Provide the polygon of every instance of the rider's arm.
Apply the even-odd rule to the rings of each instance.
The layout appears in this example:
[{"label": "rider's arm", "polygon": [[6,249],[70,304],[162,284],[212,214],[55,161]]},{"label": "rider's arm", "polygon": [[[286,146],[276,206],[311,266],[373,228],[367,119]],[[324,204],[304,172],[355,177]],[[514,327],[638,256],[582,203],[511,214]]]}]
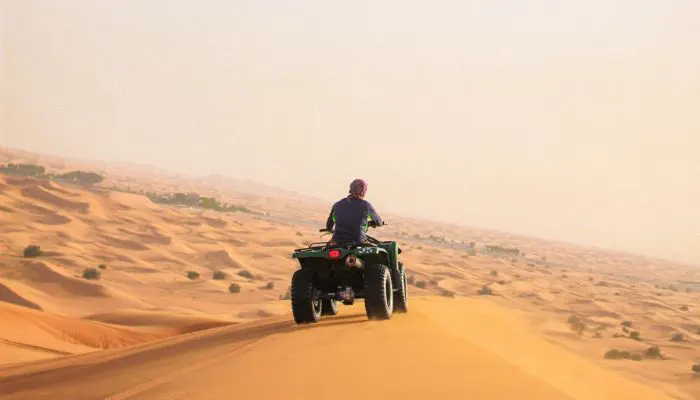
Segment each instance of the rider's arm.
[{"label": "rider's arm", "polygon": [[328,231],[332,231],[334,224],[334,219],[335,205],[333,205],[326,222],[326,228]]},{"label": "rider's arm", "polygon": [[383,225],[383,221],[374,208],[371,204],[372,203],[367,202],[369,215],[374,222],[379,226]]}]

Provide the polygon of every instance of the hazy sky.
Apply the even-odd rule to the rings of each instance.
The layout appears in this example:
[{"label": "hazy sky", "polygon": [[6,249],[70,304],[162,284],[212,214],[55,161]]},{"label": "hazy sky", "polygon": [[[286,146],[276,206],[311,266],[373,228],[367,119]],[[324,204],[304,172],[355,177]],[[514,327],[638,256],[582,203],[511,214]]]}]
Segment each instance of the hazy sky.
[{"label": "hazy sky", "polygon": [[696,0],[499,1],[194,1],[0,0],[0,41],[4,46],[4,66],[0,57],[0,88],[6,102],[0,145],[85,158],[142,162],[193,174],[217,173],[247,178],[331,199],[344,195],[349,181],[358,176],[369,180],[369,198],[381,212],[398,212],[700,262],[700,2]]}]

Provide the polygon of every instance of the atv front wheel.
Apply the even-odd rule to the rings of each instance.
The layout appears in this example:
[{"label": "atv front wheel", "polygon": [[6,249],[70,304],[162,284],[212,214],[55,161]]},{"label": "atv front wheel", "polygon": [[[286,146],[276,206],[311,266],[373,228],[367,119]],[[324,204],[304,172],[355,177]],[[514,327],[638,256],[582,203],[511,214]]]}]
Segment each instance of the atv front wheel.
[{"label": "atv front wheel", "polygon": [[394,312],[403,313],[408,313],[407,305],[408,301],[407,284],[407,280],[406,276],[405,271],[401,266],[396,275],[397,279],[396,280],[397,290],[393,293],[394,309],[393,307]]},{"label": "atv front wheel", "polygon": [[365,271],[365,288],[364,292],[366,313],[369,319],[387,320],[391,318],[393,311],[393,305],[394,301],[392,281],[389,269],[383,265],[369,265]]},{"label": "atv front wheel", "polygon": [[323,299],[322,302],[322,311],[321,315],[326,316],[328,315],[333,316],[337,314],[338,312],[338,304],[336,300],[334,299]]},{"label": "atv front wheel", "polygon": [[318,322],[320,318],[322,309],[321,299],[318,295],[313,283],[314,270],[299,269],[293,274],[291,288],[291,296],[292,310],[295,322],[298,324]]}]

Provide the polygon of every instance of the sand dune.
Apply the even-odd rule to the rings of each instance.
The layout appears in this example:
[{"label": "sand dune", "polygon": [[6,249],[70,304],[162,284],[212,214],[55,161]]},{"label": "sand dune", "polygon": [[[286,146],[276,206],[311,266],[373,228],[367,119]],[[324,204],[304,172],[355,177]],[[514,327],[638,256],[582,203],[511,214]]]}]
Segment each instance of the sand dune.
[{"label": "sand dune", "polygon": [[429,298],[415,301],[411,312],[388,321],[368,321],[353,308],[345,315],[332,318],[313,326],[296,327],[286,316],[239,326],[215,329],[108,353],[94,353],[28,365],[0,368],[0,394],[7,399],[81,399],[94,398],[123,399],[214,399],[230,397],[304,399],[309,397],[309,390],[319,393],[331,393],[337,399],[378,398],[489,399],[669,399],[663,393],[626,379],[528,334],[512,335],[521,322],[509,311],[486,302]]},{"label": "sand dune", "polygon": [[[395,371],[404,397],[464,398],[463,393],[475,398],[657,398],[638,386],[644,383],[681,400],[700,399],[700,379],[695,379],[689,368],[700,361],[700,271],[679,264],[490,231],[391,216],[391,226],[371,232],[380,239],[397,239],[401,244],[415,306],[412,313],[382,325],[363,321],[360,308],[343,309],[341,316],[310,329],[291,326],[288,301],[282,301],[297,263],[289,257],[293,248],[322,240],[317,231],[326,217],[327,207],[281,196],[263,198],[186,179],[159,175],[128,176],[110,168],[108,182],[139,191],[220,193],[222,200],[270,212],[271,216],[221,213],[153,204],[144,196],[95,188],[88,190],[46,181],[0,177],[0,305],[5,306],[0,334],[0,376],[15,376],[0,382],[0,390],[13,391],[9,398],[40,398],[39,390],[58,398],[79,392],[87,399],[132,390],[135,398],[219,398],[235,394],[239,397],[300,397],[314,366],[313,384],[329,388],[341,381],[356,387],[367,384],[368,373]],[[611,348],[643,354],[652,346],[659,346],[665,359],[609,360],[602,357]],[[487,244],[518,248],[528,255],[513,256],[486,252]],[[28,244],[40,245],[45,254],[33,260],[20,257]],[[82,279],[83,269],[100,267],[100,280]],[[364,393],[365,397],[394,395],[389,386]],[[53,357],[53,361],[10,366],[3,364]],[[171,382],[168,377],[177,370],[197,371]],[[579,334],[567,321],[574,316],[585,325]],[[273,376],[281,386],[260,384],[262,376]],[[145,391],[141,383],[152,380],[166,384]],[[41,374],[40,386],[28,374],[33,370]],[[225,271],[225,279],[213,280],[213,271]],[[47,163],[77,170],[71,162]],[[146,342],[181,333],[186,335],[151,343]],[[485,286],[492,294],[475,299]],[[478,245],[472,252],[465,247],[472,240]],[[418,300],[416,296],[455,296]],[[632,331],[640,332],[639,340],[629,339]],[[351,390],[331,391],[336,398]],[[237,294],[230,291],[232,283],[241,289]],[[684,340],[670,340],[678,332]]]},{"label": "sand dune", "polygon": [[77,354],[96,350],[121,347],[150,341],[167,336],[167,333],[142,331],[116,326],[53,315],[6,303],[0,303],[0,320],[4,321],[0,327],[0,353],[8,358],[2,357],[3,362],[11,362],[10,357],[15,349],[29,350],[32,354],[24,354],[25,359],[18,359],[13,361],[23,361],[27,359],[38,359],[52,357],[59,355]]}]

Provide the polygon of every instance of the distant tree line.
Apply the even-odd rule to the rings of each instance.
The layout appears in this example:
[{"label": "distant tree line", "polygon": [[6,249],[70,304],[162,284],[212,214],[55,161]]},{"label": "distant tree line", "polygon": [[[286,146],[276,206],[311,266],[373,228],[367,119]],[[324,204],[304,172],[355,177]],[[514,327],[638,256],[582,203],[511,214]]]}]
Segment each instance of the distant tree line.
[{"label": "distant tree line", "polygon": [[89,172],[77,170],[61,174],[47,173],[45,166],[30,164],[16,164],[10,163],[5,165],[0,165],[0,173],[11,176],[15,176],[30,177],[40,179],[46,179],[58,182],[76,184],[86,186],[90,186],[98,184],[104,180],[104,176],[94,172]]},{"label": "distant tree line", "polygon": [[509,248],[496,245],[489,245],[485,246],[486,251],[491,252],[489,253],[503,254],[519,256],[520,254],[520,250],[516,248]]},{"label": "distant tree line", "polygon": [[196,207],[223,212],[237,212],[256,213],[245,206],[234,204],[222,203],[218,200],[212,197],[203,197],[196,193],[185,193],[179,192],[173,193],[159,194],[152,192],[147,192],[146,195],[153,203],[176,205]]}]

